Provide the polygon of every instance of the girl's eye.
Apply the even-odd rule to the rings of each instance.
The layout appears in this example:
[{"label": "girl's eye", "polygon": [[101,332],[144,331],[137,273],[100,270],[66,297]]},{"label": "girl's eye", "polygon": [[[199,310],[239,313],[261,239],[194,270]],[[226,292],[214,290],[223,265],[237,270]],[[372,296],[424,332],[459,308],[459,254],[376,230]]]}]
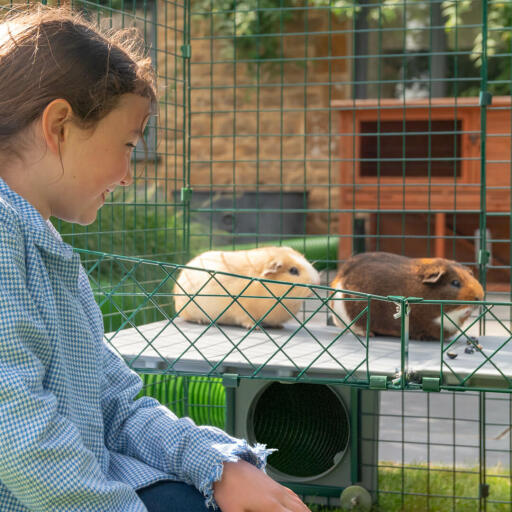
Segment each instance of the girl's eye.
[{"label": "girl's eye", "polygon": [[135,145],[131,143],[128,143],[126,144],[129,148],[134,149],[135,149],[136,146]]}]

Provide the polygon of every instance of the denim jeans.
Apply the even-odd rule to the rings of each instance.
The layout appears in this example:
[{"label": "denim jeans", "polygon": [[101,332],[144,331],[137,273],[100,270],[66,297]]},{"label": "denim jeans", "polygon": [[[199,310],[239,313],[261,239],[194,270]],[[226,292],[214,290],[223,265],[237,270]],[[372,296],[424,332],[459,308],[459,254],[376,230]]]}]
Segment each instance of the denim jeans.
[{"label": "denim jeans", "polygon": [[162,481],[148,486],[137,491],[138,497],[142,500],[149,512],[212,512],[214,509],[205,507],[205,498],[196,488],[182,482]]}]

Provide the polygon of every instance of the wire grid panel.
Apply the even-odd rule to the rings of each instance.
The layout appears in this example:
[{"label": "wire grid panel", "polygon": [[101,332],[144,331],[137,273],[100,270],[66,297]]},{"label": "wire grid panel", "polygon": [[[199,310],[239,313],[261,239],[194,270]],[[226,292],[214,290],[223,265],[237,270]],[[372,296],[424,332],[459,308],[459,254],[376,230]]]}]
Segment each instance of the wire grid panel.
[{"label": "wire grid panel", "polygon": [[73,6],[106,26],[138,26],[144,36],[157,70],[161,93],[157,120],[150,124],[146,138],[150,152],[135,152],[136,184],[110,197],[95,223],[87,227],[58,224],[65,240],[81,248],[183,263],[191,255],[211,247],[243,248],[264,244],[293,245],[323,270],[326,285],[333,276],[328,272],[354,252],[378,249],[413,256],[446,256],[472,266],[493,300],[510,298],[510,118],[508,30],[510,15],[508,3],[488,0],[449,2],[431,1],[377,2],[361,5],[320,1],[235,3],[200,0],[189,2],[126,2],[122,0],[107,5],[75,2]]},{"label": "wire grid panel", "polygon": [[[313,318],[326,320],[325,309],[328,299],[325,287],[308,287],[291,283],[279,283],[279,292],[275,292],[276,281],[236,277],[247,283],[238,295],[232,295],[227,291],[213,295],[203,292],[188,294],[176,284],[181,266],[116,256],[95,254],[96,258],[90,259],[87,251],[86,266],[105,319],[106,340],[137,370],[152,369],[162,372],[195,373],[211,376],[224,374],[231,365],[245,368],[245,373],[255,377],[283,371],[298,379],[306,378],[316,364],[322,365],[327,373],[335,373],[348,380],[362,377],[367,380],[365,366],[368,350],[367,339],[352,335],[349,366],[340,361],[333,349],[343,332],[350,332],[350,326],[343,330],[326,327],[329,340],[322,331],[322,325],[315,325]],[[250,329],[216,324],[215,320],[223,314],[223,310],[237,306],[251,318],[251,304],[261,302],[265,305],[262,317],[252,317],[253,325]],[[226,302],[220,313],[210,314],[207,323],[188,323],[177,317],[182,311],[193,306],[209,314],[202,301],[212,299]],[[272,331],[264,324],[269,302],[288,311],[292,324]],[[315,299],[314,305],[294,313],[295,302],[304,300],[292,295],[297,288],[304,289]],[[104,271],[109,275],[120,273],[123,277],[116,286],[105,286],[101,277]],[[221,282],[226,273],[203,271],[209,280]],[[249,286],[258,282],[265,291],[262,296],[255,296]],[[185,304],[176,311],[176,300],[185,298]]]},{"label": "wire grid panel", "polygon": [[58,225],[65,239],[79,248],[184,263],[187,257],[211,247],[244,248],[266,244],[291,245],[313,260],[328,285],[338,264],[357,251],[382,250],[418,257],[445,256],[472,266],[493,301],[510,299],[510,125],[508,26],[510,14],[507,2],[482,0],[453,2],[421,1],[354,3],[256,1],[251,3],[196,0],[189,2],[126,2],[122,0],[106,5],[75,2],[73,6],[107,26],[139,26],[156,66],[161,94],[158,115],[145,134],[150,152],[135,152],[136,184],[110,197],[95,223],[87,227]]},{"label": "wire grid panel", "polygon": [[[65,241],[78,248],[171,261],[184,261],[188,250],[187,224],[179,198],[175,197],[174,190],[183,188],[183,174],[182,169],[185,164],[186,142],[186,56],[183,51],[187,18],[185,5],[181,2],[123,0],[103,1],[94,3],[72,0],[71,7],[108,32],[112,29],[135,28],[142,39],[145,50],[151,59],[157,73],[158,105],[150,117],[144,135],[144,145],[141,141],[135,149],[132,161],[134,181],[130,187],[121,187],[109,194],[95,221],[86,227],[55,220],[55,224]],[[120,277],[116,275],[107,278],[115,281]]]},{"label": "wire grid panel", "polygon": [[[494,320],[493,308],[510,307],[510,303],[484,303],[481,310],[448,336],[441,330],[441,341],[409,340],[409,313],[411,307],[422,308],[421,300],[398,297],[382,297],[351,292],[341,297],[340,290],[318,285],[309,285],[240,276],[222,272],[99,253],[92,259],[86,250],[86,267],[105,320],[106,339],[134,369],[152,371],[217,376],[233,372],[252,378],[280,378],[295,381],[331,381],[381,389],[483,389],[510,390],[512,386],[512,357],[508,344],[511,335],[509,326],[500,321],[496,323],[494,335],[480,336],[476,328],[485,316]],[[402,328],[399,337],[376,336],[357,327],[358,320],[368,325],[376,303],[390,303],[397,312],[394,319]],[[354,301],[360,303],[360,312],[352,320],[341,316],[335,302]],[[197,290],[189,290],[178,277],[186,270],[205,277]],[[451,304],[437,304],[442,324],[453,324]],[[102,279],[102,274],[123,276],[116,285],[110,286]],[[276,309],[287,320],[278,325],[271,321],[271,316]],[[227,283],[233,283],[234,277],[241,286],[238,291],[229,290]],[[236,317],[224,315],[236,311]]]},{"label": "wire grid panel", "polygon": [[[266,244],[295,246],[321,269],[332,269],[355,252],[382,250],[416,257],[443,256],[472,266],[493,301],[510,299],[510,143],[511,133],[508,28],[510,21],[509,4],[497,1],[309,2],[215,2],[200,0],[191,3],[190,151],[188,181],[193,191],[186,204],[191,216],[191,238],[203,248],[246,248]],[[208,226],[206,233],[193,226]],[[333,276],[325,272],[326,285]]]},{"label": "wire grid panel", "polygon": [[[485,510],[495,512],[509,510],[512,499],[512,489],[510,484],[511,446],[510,442],[511,403],[509,394],[482,393],[445,393],[393,392],[381,392],[378,435],[376,440],[378,444],[378,510],[387,511],[428,510],[433,512],[451,510],[468,512]],[[369,421],[374,419],[367,411],[363,411],[363,418]]]}]

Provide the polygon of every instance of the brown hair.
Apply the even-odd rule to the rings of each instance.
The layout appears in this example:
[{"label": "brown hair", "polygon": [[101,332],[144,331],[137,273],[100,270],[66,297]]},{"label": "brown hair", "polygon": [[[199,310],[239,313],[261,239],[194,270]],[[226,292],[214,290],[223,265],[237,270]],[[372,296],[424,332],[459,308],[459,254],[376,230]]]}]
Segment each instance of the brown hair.
[{"label": "brown hair", "polygon": [[23,7],[10,9],[0,25],[0,153],[4,158],[8,156],[21,156],[19,150],[23,137],[16,137],[41,116],[46,106],[55,99],[60,98],[67,100],[73,109],[74,121],[86,128],[92,128],[115,107],[123,94],[132,93],[149,98],[154,109],[156,102],[155,78],[150,59],[143,50],[143,42],[134,29],[125,29],[109,35],[100,33],[99,29],[67,8],[50,8],[39,5],[31,8]]}]

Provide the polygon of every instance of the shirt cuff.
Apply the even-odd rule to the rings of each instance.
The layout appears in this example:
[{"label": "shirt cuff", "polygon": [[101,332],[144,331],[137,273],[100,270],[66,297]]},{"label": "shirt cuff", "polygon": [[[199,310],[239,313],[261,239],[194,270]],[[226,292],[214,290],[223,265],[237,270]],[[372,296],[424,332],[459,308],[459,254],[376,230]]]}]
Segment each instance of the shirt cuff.
[{"label": "shirt cuff", "polygon": [[224,462],[235,462],[242,460],[250,463],[259,469],[264,471],[267,457],[277,449],[267,449],[265,445],[257,443],[253,446],[249,445],[246,440],[237,440],[237,443],[228,443],[224,444],[218,443],[212,445],[212,449],[216,450],[220,455],[219,460],[212,469],[207,479],[200,486],[199,490],[206,498],[205,503],[207,507],[219,508],[215,501],[213,494],[213,484],[222,478],[223,468]]}]

